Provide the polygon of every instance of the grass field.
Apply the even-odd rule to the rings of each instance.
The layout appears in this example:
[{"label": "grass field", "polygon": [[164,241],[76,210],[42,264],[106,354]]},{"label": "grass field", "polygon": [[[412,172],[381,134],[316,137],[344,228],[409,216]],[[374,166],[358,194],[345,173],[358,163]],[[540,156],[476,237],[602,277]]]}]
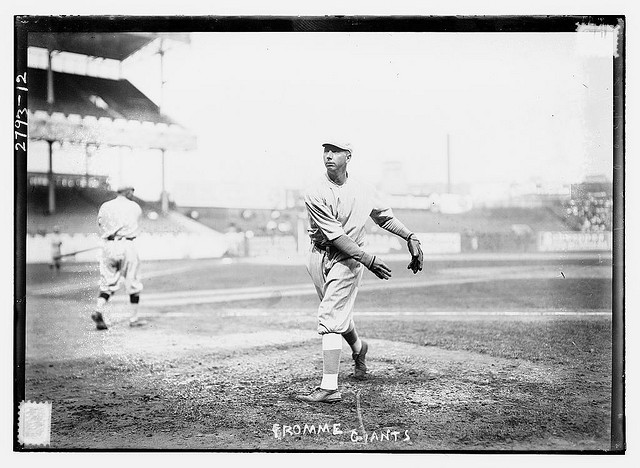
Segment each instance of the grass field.
[{"label": "grass field", "polygon": [[399,451],[410,450],[608,450],[610,446],[611,314],[611,260],[605,256],[583,256],[473,257],[462,260],[442,258],[427,259],[425,271],[415,277],[406,270],[405,261],[389,260],[395,276],[386,283],[366,274],[356,305],[356,322],[363,337],[370,342],[370,379],[353,381],[350,351],[344,346],[339,379],[344,401],[330,405],[313,406],[295,401],[291,396],[318,385],[322,367],[319,336],[315,333],[317,298],[303,266],[292,262],[202,260],[145,263],[141,314],[149,321],[148,327],[133,329],[126,326],[125,296],[115,297],[109,316],[113,326],[106,332],[97,332],[89,318],[96,294],[97,265],[67,263],[59,276],[41,264],[27,266],[26,399],[53,403],[51,447],[55,449],[92,449],[299,450]]}]

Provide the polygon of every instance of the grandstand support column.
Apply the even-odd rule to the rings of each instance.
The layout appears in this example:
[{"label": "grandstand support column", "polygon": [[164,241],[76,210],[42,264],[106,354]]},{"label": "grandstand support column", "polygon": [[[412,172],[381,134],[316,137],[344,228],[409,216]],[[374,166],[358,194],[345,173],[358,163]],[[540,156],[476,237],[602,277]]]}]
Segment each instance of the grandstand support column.
[{"label": "grandstand support column", "polygon": [[124,157],[123,153],[124,151],[128,151],[129,155],[131,154],[132,150],[132,148],[127,146],[121,147],[123,146],[119,147],[118,156],[118,184],[119,184],[123,183],[124,179]]},{"label": "grandstand support column", "polygon": [[[53,140],[47,140],[49,152],[48,153],[49,166],[48,173],[48,214],[54,214],[56,210],[55,197],[55,183],[53,175]],[[47,104],[49,108],[49,113],[51,114],[55,100],[52,61],[53,51],[51,47],[48,47],[47,54]]]},{"label": "grandstand support column", "polygon": [[164,110],[164,95],[165,89],[164,91],[165,85],[164,60],[165,51],[164,46],[164,39],[160,38],[159,44],[159,48],[158,52],[160,61],[160,94],[159,109],[161,114]]},{"label": "grandstand support column", "polygon": [[[164,47],[164,40],[160,38],[158,51],[160,62],[160,97],[159,110],[161,114],[164,110],[164,89],[165,85],[164,66],[164,56],[165,52]],[[161,184],[162,182],[161,197],[161,209],[163,214],[167,214],[169,210],[165,181],[165,163],[166,149],[162,148],[161,151],[162,177]]]},{"label": "grandstand support column", "polygon": [[52,59],[53,51],[49,48],[47,52],[47,103],[50,108],[50,112],[53,105],[55,101],[54,86],[53,74],[52,65]]},{"label": "grandstand support column", "polygon": [[162,168],[161,177],[161,186],[162,184],[161,193],[161,207],[163,214],[168,213],[169,209],[168,202],[168,198],[166,190],[165,179],[165,160],[166,150],[161,148],[161,164]]},{"label": "grandstand support column", "polygon": [[87,186],[88,186],[89,182],[90,164],[91,157],[93,156],[95,149],[94,147],[86,143],[85,148],[85,178]]},{"label": "grandstand support column", "polygon": [[49,162],[48,177],[48,214],[54,214],[56,210],[55,197],[55,183],[53,175],[53,140],[47,140],[49,151],[48,158]]}]

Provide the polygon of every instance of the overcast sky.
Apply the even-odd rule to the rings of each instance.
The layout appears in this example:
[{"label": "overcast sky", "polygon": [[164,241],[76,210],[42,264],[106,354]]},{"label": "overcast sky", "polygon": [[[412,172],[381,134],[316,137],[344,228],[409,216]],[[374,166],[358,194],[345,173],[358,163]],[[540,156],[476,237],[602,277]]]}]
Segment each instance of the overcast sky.
[{"label": "overcast sky", "polygon": [[[384,179],[384,162],[400,160],[407,183],[446,182],[446,138],[450,134],[453,183],[471,183],[544,181],[571,183],[593,174],[612,175],[612,68],[613,34],[584,33],[196,33],[190,46],[177,45],[165,55],[165,112],[198,135],[197,152],[168,154],[167,186],[178,203],[195,205],[198,198],[221,197],[218,192],[262,196],[273,189],[303,187],[310,177],[323,172],[321,142],[333,138],[350,140],[355,148],[350,172],[377,183]],[[126,63],[127,74],[133,83],[158,101],[158,57],[141,54]],[[157,158],[152,155],[130,160],[126,168],[133,173],[150,175],[137,183],[143,193],[159,191]]]}]

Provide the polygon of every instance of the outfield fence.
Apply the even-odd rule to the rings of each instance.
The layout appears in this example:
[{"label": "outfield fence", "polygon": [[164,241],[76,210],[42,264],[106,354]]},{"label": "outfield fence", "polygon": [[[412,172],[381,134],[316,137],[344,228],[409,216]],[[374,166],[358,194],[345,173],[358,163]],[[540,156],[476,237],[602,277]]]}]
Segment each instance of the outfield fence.
[{"label": "outfield fence", "polygon": [[[291,257],[304,255],[311,246],[307,236],[280,235],[264,236],[248,236],[243,233],[216,234],[208,233],[142,233],[136,241],[141,260],[193,259],[231,257]],[[417,233],[425,254],[494,253],[511,253],[612,251],[612,232],[545,231],[518,233],[505,232],[485,233]],[[83,251],[75,255],[65,257],[65,261],[91,262],[99,260],[101,240],[97,234],[60,234],[62,254]],[[366,239],[365,250],[373,254],[391,254],[405,252],[407,248],[403,240],[391,234],[369,233]],[[51,234],[27,236],[26,263],[49,263],[52,255]]]}]

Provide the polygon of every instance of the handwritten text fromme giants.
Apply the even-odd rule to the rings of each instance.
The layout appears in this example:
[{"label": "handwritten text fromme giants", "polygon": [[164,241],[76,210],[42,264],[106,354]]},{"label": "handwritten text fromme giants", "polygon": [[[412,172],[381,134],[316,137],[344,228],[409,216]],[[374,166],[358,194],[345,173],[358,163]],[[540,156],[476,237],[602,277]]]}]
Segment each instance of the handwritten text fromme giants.
[{"label": "handwritten text fromme giants", "polygon": [[355,443],[394,442],[410,442],[411,439],[407,430],[392,430],[390,429],[364,432],[357,429],[350,429],[342,428],[340,423],[331,423],[311,424],[304,423],[296,424],[276,424],[272,426],[271,430],[275,439],[282,440],[288,438],[299,438],[300,436],[311,437],[327,436],[331,437],[335,436],[349,440]]}]

